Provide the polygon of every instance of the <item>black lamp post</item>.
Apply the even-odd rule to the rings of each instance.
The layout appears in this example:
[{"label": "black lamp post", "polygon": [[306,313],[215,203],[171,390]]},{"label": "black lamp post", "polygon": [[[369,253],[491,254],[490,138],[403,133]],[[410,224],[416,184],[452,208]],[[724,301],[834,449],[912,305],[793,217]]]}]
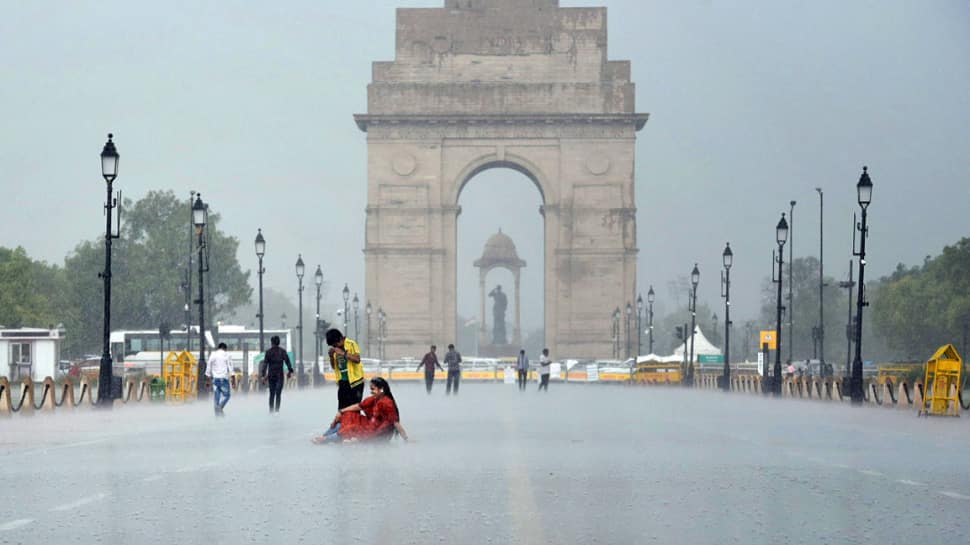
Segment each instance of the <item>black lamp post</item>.
[{"label": "black lamp post", "polygon": [[722,296],[725,300],[724,341],[724,365],[722,377],[722,389],[726,391],[730,391],[730,327],[731,323],[730,318],[730,270],[733,264],[733,253],[728,242],[722,254],[722,261],[724,268],[722,275]]},{"label": "black lamp post", "polygon": [[796,201],[791,199],[790,203],[788,244],[789,250],[789,283],[787,305],[786,309],[788,318],[789,333],[788,354],[788,363],[793,361],[793,354],[794,340],[793,333],[794,329],[793,325],[794,313],[793,290],[793,212]]},{"label": "black lamp post", "polygon": [[637,313],[636,316],[637,344],[637,356],[639,357],[642,352],[642,324],[643,300],[642,295],[638,294],[636,302]]},{"label": "black lamp post", "polygon": [[366,352],[370,357],[371,351],[370,342],[371,328],[371,324],[372,304],[368,300],[365,307],[366,335]]},{"label": "black lamp post", "polygon": [[98,404],[103,407],[110,407],[112,403],[113,364],[110,347],[111,272],[112,240],[120,237],[120,208],[118,217],[119,228],[117,234],[112,232],[112,210],[118,206],[117,200],[113,198],[112,182],[117,178],[119,156],[112,140],[113,135],[109,133],[108,140],[105,144],[101,153],[102,174],[106,184],[107,199],[104,207],[106,219],[105,244],[105,269],[100,275],[103,280],[104,307],[103,316],[103,351],[100,363],[99,373]]},{"label": "black lamp post", "polygon": [[776,282],[778,285],[778,289],[776,309],[776,330],[775,334],[777,346],[776,347],[773,384],[772,389],[774,395],[779,396],[781,392],[781,324],[783,305],[782,306],[783,262],[783,248],[787,240],[789,231],[789,227],[783,212],[781,218],[776,226],[776,239],[778,246],[778,276]]},{"label": "black lamp post", "polygon": [[342,291],[342,295],[344,304],[343,321],[343,332],[345,336],[349,335],[348,322],[349,307],[348,306],[350,293],[348,285],[346,283]]},{"label": "black lamp post", "polygon": [[298,280],[298,297],[299,301],[298,306],[298,347],[299,345],[298,358],[299,362],[298,367],[298,382],[301,386],[305,384],[305,371],[303,357],[303,316],[302,299],[304,287],[303,286],[303,279],[305,272],[305,265],[302,259],[302,254],[298,254],[298,259],[295,265],[296,273]]},{"label": "black lamp post", "polygon": [[204,286],[203,275],[207,270],[207,266],[205,238],[205,229],[207,221],[207,205],[201,201],[201,194],[197,193],[195,202],[192,208],[193,223],[197,237],[199,296],[196,302],[199,306],[199,351],[197,383],[197,399],[203,399],[206,394],[204,377],[206,369],[205,350],[206,346],[205,337],[205,323]]},{"label": "black lamp post", "polygon": [[691,313],[690,348],[690,352],[688,366],[688,386],[692,386],[694,381],[694,347],[696,324],[696,296],[700,273],[696,262],[691,273],[691,280],[692,288],[689,299],[689,309]]},{"label": "black lamp post", "polygon": [[628,301],[625,308],[625,334],[626,340],[625,353],[625,357],[628,358],[631,356],[631,334],[632,312],[632,306]]},{"label": "black lamp post", "polygon": [[820,374],[823,379],[829,374],[828,367],[825,362],[824,343],[825,332],[824,323],[824,301],[823,292],[824,284],[823,280],[824,260],[824,252],[823,237],[824,233],[823,224],[824,217],[823,212],[824,207],[822,187],[817,187],[816,190],[819,196],[819,247],[819,318],[816,333],[819,348]]},{"label": "black lamp post", "polygon": [[355,333],[354,338],[359,340],[359,298],[356,292],[352,300],[352,305],[354,313],[354,319]]},{"label": "black lamp post", "polygon": [[852,373],[850,381],[850,395],[853,404],[858,405],[864,402],[863,380],[863,364],[861,354],[861,344],[863,313],[863,308],[868,305],[865,299],[864,271],[866,258],[865,245],[868,234],[867,219],[867,208],[871,202],[872,190],[873,185],[867,171],[867,167],[864,166],[857,187],[858,202],[861,208],[861,222],[857,227],[860,234],[860,250],[853,254],[859,257],[859,271],[857,297],[857,306],[855,330],[855,354],[852,365]]},{"label": "black lamp post", "polygon": [[263,297],[263,275],[265,271],[263,264],[263,258],[265,254],[265,250],[266,242],[259,228],[258,233],[255,239],[255,251],[258,258],[258,277],[259,299],[259,310],[258,314],[259,324],[259,344],[261,353],[265,352],[264,337],[264,320]]},{"label": "black lamp post", "polygon": [[314,280],[316,287],[316,299],[315,330],[315,354],[313,368],[313,382],[314,386],[319,385],[320,373],[319,365],[321,344],[320,333],[320,313],[321,289],[323,282],[323,273],[319,264],[314,275]]},{"label": "black lamp post", "polygon": [[648,327],[649,337],[648,335],[649,350],[650,354],[653,354],[654,347],[653,324],[653,304],[655,300],[655,293],[651,285],[647,294],[648,308]]},{"label": "black lamp post", "polygon": [[[846,367],[843,373],[844,379],[851,376],[852,354],[852,344],[854,339],[852,310],[853,304],[852,300],[853,296],[853,289],[856,284],[853,279],[853,269],[854,263],[850,258],[849,266],[848,281],[839,281],[839,287],[848,290],[848,312],[846,326],[847,352]],[[855,219],[853,219],[853,231],[855,228]]]}]

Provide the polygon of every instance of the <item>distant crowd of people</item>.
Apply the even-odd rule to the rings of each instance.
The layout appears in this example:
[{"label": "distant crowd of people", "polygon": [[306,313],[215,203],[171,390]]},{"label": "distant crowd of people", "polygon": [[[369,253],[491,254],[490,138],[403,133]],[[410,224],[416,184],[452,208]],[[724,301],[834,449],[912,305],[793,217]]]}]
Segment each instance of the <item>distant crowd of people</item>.
[{"label": "distant crowd of people", "polygon": [[[385,441],[397,436],[408,442],[408,435],[400,420],[400,412],[389,383],[382,377],[372,378],[369,382],[371,396],[363,399],[365,377],[359,345],[337,329],[329,329],[325,335],[331,368],[336,376],[338,411],[323,434],[312,439],[315,444],[327,444],[340,442]],[[280,337],[274,336],[259,368],[259,380],[268,387],[270,413],[279,413],[284,382],[294,374],[294,367],[287,352],[280,345]],[[444,359],[445,368],[438,360],[436,346],[432,344],[417,366],[416,371],[424,370],[425,385],[428,395],[432,392],[436,370],[447,371],[446,395],[458,395],[461,379],[462,357],[453,344],[449,344]],[[233,371],[226,344],[220,343],[217,350],[212,354],[205,375],[212,383],[215,414],[221,417],[230,398],[230,378]],[[524,349],[519,351],[515,366],[519,391],[526,391],[531,363]],[[548,391],[551,363],[548,348],[542,350],[538,364],[539,382],[538,391]]]}]

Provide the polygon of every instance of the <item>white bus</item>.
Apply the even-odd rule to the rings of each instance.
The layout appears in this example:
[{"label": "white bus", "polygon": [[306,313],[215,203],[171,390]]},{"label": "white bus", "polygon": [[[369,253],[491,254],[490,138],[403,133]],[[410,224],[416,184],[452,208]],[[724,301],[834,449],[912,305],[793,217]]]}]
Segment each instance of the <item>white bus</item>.
[{"label": "white bus", "polygon": [[[189,349],[197,358],[199,347],[199,330],[197,326],[192,326],[188,334],[183,330],[172,330],[167,339],[162,339],[158,330],[123,330],[111,332],[110,337],[111,352],[116,372],[144,372],[148,374],[159,374],[163,360],[170,351],[180,352]],[[227,344],[227,351],[238,371],[250,374],[257,372],[257,364],[261,359],[259,331],[247,329],[243,326],[229,325],[217,325],[215,329],[206,331],[206,356],[215,350],[217,345],[223,342]],[[270,339],[275,335],[280,337],[281,347],[288,351],[295,368],[297,365],[293,353],[290,329],[263,329],[264,349],[271,347]]]}]

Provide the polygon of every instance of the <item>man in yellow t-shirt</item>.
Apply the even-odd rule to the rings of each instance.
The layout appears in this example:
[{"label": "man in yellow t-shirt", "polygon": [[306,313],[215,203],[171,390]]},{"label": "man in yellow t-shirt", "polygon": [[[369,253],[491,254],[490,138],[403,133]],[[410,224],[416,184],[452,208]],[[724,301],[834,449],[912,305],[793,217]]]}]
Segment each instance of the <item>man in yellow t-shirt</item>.
[{"label": "man in yellow t-shirt", "polygon": [[338,410],[361,402],[363,397],[364,381],[364,373],[360,355],[360,349],[356,342],[347,338],[337,329],[331,329],[326,332],[326,341],[329,347],[329,355],[331,366],[337,376],[338,388]]}]

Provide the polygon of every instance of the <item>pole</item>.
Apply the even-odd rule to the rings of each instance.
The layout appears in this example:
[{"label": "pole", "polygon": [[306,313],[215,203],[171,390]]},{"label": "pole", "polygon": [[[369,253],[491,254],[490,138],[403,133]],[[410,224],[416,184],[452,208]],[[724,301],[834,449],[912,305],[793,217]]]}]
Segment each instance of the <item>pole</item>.
[{"label": "pole", "polygon": [[302,276],[299,276],[298,281],[298,297],[299,301],[298,306],[298,311],[299,315],[298,324],[299,336],[298,334],[299,350],[298,384],[301,386],[305,386],[305,373],[303,349],[303,308],[302,304],[303,300],[303,293],[304,287],[302,281]]},{"label": "pole", "polygon": [[855,321],[855,356],[853,360],[850,382],[850,392],[852,403],[858,405],[864,403],[863,366],[861,351],[861,343],[863,308],[866,304],[865,299],[864,271],[865,265],[865,246],[867,235],[867,210],[864,206],[862,210],[861,223],[859,227],[860,237],[859,266],[859,273],[857,297],[857,307]]},{"label": "pole", "polygon": [[198,229],[198,250],[199,254],[198,258],[199,298],[198,302],[199,306],[199,338],[200,340],[197,381],[197,399],[203,399],[206,395],[204,375],[206,370],[205,351],[205,329],[204,306],[204,283],[203,279],[204,267],[204,253],[205,249],[204,244],[203,232],[204,226]]},{"label": "pole", "polygon": [[654,318],[653,309],[653,302],[649,302],[648,305],[649,306],[648,313],[649,323],[648,327],[649,337],[648,341],[649,343],[649,351],[652,355],[654,348],[653,325],[653,316]]},{"label": "pole", "polygon": [[783,257],[783,243],[779,243],[778,262],[778,287],[776,311],[776,342],[780,345],[776,347],[774,371],[774,379],[772,384],[774,395],[778,396],[781,392],[781,345],[782,306]]},{"label": "pole", "polygon": [[690,343],[689,374],[691,386],[693,385],[694,377],[694,361],[695,355],[694,351],[695,343],[696,313],[696,295],[697,285],[695,284],[692,289],[691,298],[691,320]]},{"label": "pole", "polygon": [[850,259],[849,279],[843,287],[848,288],[848,316],[846,325],[847,351],[845,377],[851,376],[852,346],[853,336],[852,328],[853,318],[852,314],[853,298],[853,288],[855,284],[853,280],[853,272],[854,262]]},{"label": "pole", "polygon": [[642,309],[638,307],[637,314],[636,324],[637,334],[637,357],[642,353]]},{"label": "pole", "polygon": [[[627,312],[626,317],[625,323],[626,351],[625,357],[628,358],[631,356],[631,334],[630,330],[631,326],[631,313]],[[628,303],[627,309],[630,308]]]},{"label": "pole", "polygon": [[98,404],[103,407],[110,408],[112,401],[113,364],[110,350],[110,319],[111,297],[111,269],[112,239],[117,238],[112,235],[112,211],[117,205],[113,197],[112,180],[106,180],[107,196],[104,208],[106,217],[105,246],[105,267],[101,276],[103,280],[104,301],[103,320],[103,351],[99,371]]},{"label": "pole", "polygon": [[184,308],[185,316],[186,351],[192,352],[191,321],[191,313],[190,308],[191,304],[192,280],[192,272],[193,256],[195,251],[194,246],[194,218],[192,210],[196,192],[191,189],[190,194],[189,208],[190,212],[188,247],[188,258],[186,272],[185,297],[185,304]]},{"label": "pole", "polygon": [[730,391],[730,275],[730,268],[726,266],[724,283],[725,293],[725,319],[724,323],[725,333],[724,365],[722,383],[722,388],[726,391]]},{"label": "pole", "polygon": [[264,274],[263,259],[261,255],[258,259],[258,271],[259,305],[259,338],[260,352],[265,354],[264,335],[264,316],[263,293],[263,272]]},{"label": "pole", "polygon": [[794,225],[793,212],[796,201],[792,200],[790,203],[789,226],[788,244],[789,246],[789,261],[790,265],[789,270],[788,307],[787,309],[789,330],[788,357],[788,362],[793,361],[793,320],[794,316],[793,287],[793,227]]},{"label": "pole", "polygon": [[321,298],[320,291],[320,284],[317,285],[316,298],[315,331],[315,351],[313,369],[313,382],[314,386],[319,386],[319,377],[320,371],[319,366],[321,342],[320,335],[320,302]]},{"label": "pole", "polygon": [[824,246],[823,242],[824,232],[823,226],[824,218],[823,212],[824,208],[823,192],[821,188],[815,188],[818,192],[820,200],[819,217],[819,243],[820,247],[819,252],[819,309],[818,336],[820,367],[820,373],[823,379],[828,373],[825,361],[824,342],[824,289],[823,275],[824,267]]}]

